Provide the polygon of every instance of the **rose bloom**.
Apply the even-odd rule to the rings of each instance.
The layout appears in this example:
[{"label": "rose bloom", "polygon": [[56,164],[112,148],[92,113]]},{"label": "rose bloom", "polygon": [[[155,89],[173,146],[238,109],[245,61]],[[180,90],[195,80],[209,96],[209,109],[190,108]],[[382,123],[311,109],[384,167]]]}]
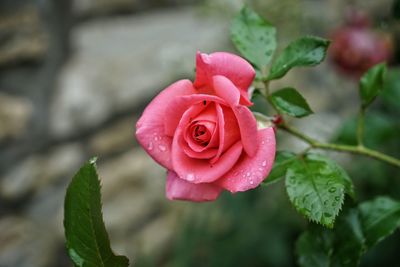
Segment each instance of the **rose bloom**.
[{"label": "rose bloom", "polygon": [[270,171],[275,157],[275,136],[273,127],[258,129],[256,119],[248,107],[253,105],[249,98],[248,89],[255,76],[255,72],[251,65],[239,56],[223,52],[217,52],[209,55],[197,52],[196,63],[196,77],[193,83],[189,80],[181,80],[174,83],[162,91],[146,108],[136,125],[136,137],[140,144],[153,159],[167,169],[166,194],[167,198],[173,200],[210,201],[216,199],[224,189],[233,193],[255,188],[264,180]]},{"label": "rose bloom", "polygon": [[349,14],[347,25],[342,26],[335,30],[332,35],[332,43],[329,50],[331,58],[338,69],[342,72],[358,78],[371,67],[381,62],[388,61],[392,58],[394,50],[393,41],[390,34],[375,30],[371,27],[368,16],[360,11],[354,11]]}]

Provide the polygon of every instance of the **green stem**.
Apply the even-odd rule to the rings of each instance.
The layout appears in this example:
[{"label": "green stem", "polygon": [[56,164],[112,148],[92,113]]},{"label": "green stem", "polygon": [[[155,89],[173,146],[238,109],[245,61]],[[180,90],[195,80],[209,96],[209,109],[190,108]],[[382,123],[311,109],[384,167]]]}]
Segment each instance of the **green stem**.
[{"label": "green stem", "polygon": [[282,124],[278,127],[295,136],[309,144],[311,147],[316,148],[345,152],[367,156],[387,163],[400,168],[400,160],[377,151],[367,148],[363,146],[358,146],[344,145],[329,143],[324,143],[314,139],[304,134],[297,129],[293,127],[286,124]]},{"label": "green stem", "polygon": [[357,142],[358,146],[363,147],[363,143],[364,129],[364,118],[365,112],[364,108],[361,107],[359,113],[358,117],[357,132]]},{"label": "green stem", "polygon": [[277,109],[275,105],[272,101],[270,97],[269,80],[263,80],[264,87],[265,91],[264,94],[265,92],[265,97],[266,99],[270,104],[277,114],[281,114],[279,110]]}]

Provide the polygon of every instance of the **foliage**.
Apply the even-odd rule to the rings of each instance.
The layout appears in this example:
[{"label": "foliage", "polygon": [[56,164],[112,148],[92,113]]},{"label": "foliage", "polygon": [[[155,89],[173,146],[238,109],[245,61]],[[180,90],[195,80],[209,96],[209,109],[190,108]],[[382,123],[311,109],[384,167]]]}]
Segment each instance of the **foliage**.
[{"label": "foliage", "polygon": [[357,266],[363,253],[390,234],[400,226],[400,202],[395,201],[387,197],[377,197],[376,199],[362,203],[358,207],[348,208],[342,213],[334,230],[328,231],[320,227],[314,226],[300,236],[296,245],[296,250],[299,255],[299,265],[303,267],[325,266],[327,267],[332,266]]},{"label": "foliage", "polygon": [[378,64],[367,71],[367,73],[363,75],[360,80],[360,93],[362,104],[362,108],[366,109],[365,108],[372,103],[372,102],[377,96],[383,88],[384,84],[384,79],[386,71],[386,64]]},{"label": "foliage", "polygon": [[267,21],[262,18],[248,7],[244,7],[239,14],[233,21],[231,29],[231,34],[232,40],[238,50],[251,62],[259,69],[263,66],[267,65],[271,60],[276,47],[276,29]]},{"label": "foliage", "polygon": [[303,97],[296,89],[292,88],[284,88],[279,90],[278,90],[273,93],[269,96],[270,100],[273,104],[280,112],[291,116],[300,118],[301,117],[307,116],[313,113],[311,109],[306,101]]},{"label": "foliage", "polygon": [[101,203],[100,182],[97,175],[95,165],[96,159],[92,159],[83,165],[72,180],[66,192],[64,214],[64,222],[66,241],[66,246],[70,257],[77,267],[124,267],[129,265],[128,259],[123,256],[115,256],[110,247],[110,242],[105,227],[102,216]]},{"label": "foliage", "polygon": [[[310,229],[303,233],[297,243],[298,262],[302,266],[357,266],[363,253],[398,227],[398,202],[385,197],[380,197],[373,201],[361,202],[357,208],[346,208],[342,215],[338,216],[344,202],[346,193],[355,199],[352,181],[346,171],[336,163],[324,156],[307,152],[296,155],[292,152],[277,152],[276,161],[270,176],[263,184],[268,185],[279,181],[285,175],[285,187],[290,200],[298,212],[310,220],[332,229],[328,230],[320,226],[311,225]],[[292,116],[299,118],[313,114],[307,102],[297,90],[289,87],[270,93],[269,88],[269,82],[282,77],[292,68],[298,66],[313,66],[319,64],[325,57],[330,41],[315,37],[304,37],[291,42],[271,64],[269,74],[261,78],[264,82],[264,94],[272,107],[280,114]],[[348,145],[322,144],[284,123],[277,126],[302,139],[311,145],[310,149],[317,147],[336,150],[350,151],[362,154],[367,151],[370,156],[376,152],[364,148],[363,143],[364,136],[365,110],[385,88],[386,64],[380,64],[373,67],[361,77],[359,86],[361,103],[358,121],[350,126],[354,135],[350,138],[353,147]],[[384,135],[383,121],[375,120],[380,125],[375,129],[368,130],[366,134],[379,134]],[[366,127],[375,127],[370,122],[370,116],[368,116]],[[395,165],[400,162],[394,159]],[[392,84],[397,79],[391,79]],[[379,151],[375,156],[380,157]],[[334,225],[336,218],[338,222]],[[236,20],[242,18],[238,16]]]},{"label": "foliage", "polygon": [[296,40],[289,44],[272,64],[270,72],[267,78],[269,80],[278,79],[284,76],[291,68],[299,66],[313,66],[317,65],[323,61],[326,55],[326,52],[330,42],[328,40],[316,37],[311,36],[307,36]]}]

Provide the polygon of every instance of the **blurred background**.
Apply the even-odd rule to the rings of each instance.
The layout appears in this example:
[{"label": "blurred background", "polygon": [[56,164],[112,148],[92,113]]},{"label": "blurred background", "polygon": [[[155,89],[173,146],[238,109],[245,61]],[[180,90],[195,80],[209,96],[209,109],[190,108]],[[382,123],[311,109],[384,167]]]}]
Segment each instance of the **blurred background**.
[{"label": "blurred background", "polygon": [[[295,266],[294,241],[308,224],[290,205],[282,183],[235,195],[224,193],[218,201],[202,204],[167,201],[164,196],[165,172],[142,151],[134,139],[134,124],[146,105],[158,92],[177,79],[194,76],[195,52],[234,51],[229,39],[229,23],[244,1],[232,0],[0,0],[0,267],[64,267],[71,265],[64,248],[63,225],[63,199],[68,182],[83,162],[95,155],[99,156],[98,166],[103,186],[104,217],[114,251],[129,257],[134,266],[196,267],[267,266]],[[400,75],[398,49],[400,35],[399,8],[392,0],[255,0],[246,2],[278,27],[279,51],[292,40],[307,33],[333,39],[328,60],[314,69],[296,69],[280,81],[272,83],[272,87],[293,86],[299,89],[317,114],[293,123],[316,138],[354,144],[355,118],[358,108],[357,78],[369,67],[381,61],[390,61],[389,81],[383,95],[368,112],[365,142],[372,147],[400,157]],[[400,200],[400,171],[372,160],[346,155],[330,154],[348,170],[356,185],[356,191],[360,201],[385,193]],[[361,266],[398,266],[398,252],[400,248],[400,236],[397,232],[363,257]],[[279,133],[279,148],[297,151],[305,148],[304,144]]]}]

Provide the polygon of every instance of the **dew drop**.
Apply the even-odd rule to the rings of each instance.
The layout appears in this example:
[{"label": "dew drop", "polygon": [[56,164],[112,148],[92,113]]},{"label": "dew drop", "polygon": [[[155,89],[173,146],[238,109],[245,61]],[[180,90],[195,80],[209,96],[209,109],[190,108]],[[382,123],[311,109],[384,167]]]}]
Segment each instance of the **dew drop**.
[{"label": "dew drop", "polygon": [[249,181],[250,184],[254,184],[254,181],[252,180]]},{"label": "dew drop", "polygon": [[336,188],[335,187],[331,187],[331,189],[330,187],[328,191],[331,193],[332,193],[336,192]]},{"label": "dew drop", "polygon": [[266,161],[263,161],[262,164],[263,167],[265,167],[267,163]]},{"label": "dew drop", "polygon": [[327,212],[325,212],[324,215],[326,217],[332,217],[332,214]]},{"label": "dew drop", "polygon": [[336,196],[335,199],[335,201],[340,201],[340,197],[338,196]]},{"label": "dew drop", "polygon": [[250,177],[251,173],[249,172],[247,172],[246,175],[248,177]]},{"label": "dew drop", "polygon": [[187,174],[186,179],[186,180],[190,181],[194,181],[195,179],[195,178],[194,174],[191,173]]},{"label": "dew drop", "polygon": [[327,185],[330,186],[328,185],[332,185],[336,182],[333,180],[328,180]]},{"label": "dew drop", "polygon": [[159,150],[163,152],[166,151],[166,146],[159,144],[161,145],[158,145]]},{"label": "dew drop", "polygon": [[159,136],[155,136],[154,139],[156,141],[158,141],[159,138],[157,137]]},{"label": "dew drop", "polygon": [[150,152],[153,148],[153,144],[154,143],[150,142],[147,147],[149,151],[150,149]]}]

